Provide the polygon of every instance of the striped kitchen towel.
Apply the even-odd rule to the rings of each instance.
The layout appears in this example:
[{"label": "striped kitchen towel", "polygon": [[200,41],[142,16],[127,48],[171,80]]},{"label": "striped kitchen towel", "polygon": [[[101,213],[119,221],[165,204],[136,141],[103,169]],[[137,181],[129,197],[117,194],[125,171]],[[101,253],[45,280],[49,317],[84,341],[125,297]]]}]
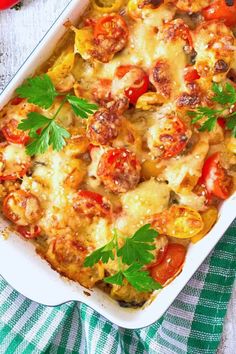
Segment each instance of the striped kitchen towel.
[{"label": "striped kitchen towel", "polygon": [[151,326],[137,330],[126,330],[116,326],[82,303],[72,302],[56,307],[48,307],[32,302],[12,289],[2,278],[0,282],[0,353],[8,354],[53,353],[65,354],[69,353],[88,354],[131,354],[135,353],[168,354],[211,354],[216,352],[221,338],[223,323],[228,303],[230,298],[235,277],[236,265],[236,220],[218,244],[215,249],[202,265],[161,319]]}]

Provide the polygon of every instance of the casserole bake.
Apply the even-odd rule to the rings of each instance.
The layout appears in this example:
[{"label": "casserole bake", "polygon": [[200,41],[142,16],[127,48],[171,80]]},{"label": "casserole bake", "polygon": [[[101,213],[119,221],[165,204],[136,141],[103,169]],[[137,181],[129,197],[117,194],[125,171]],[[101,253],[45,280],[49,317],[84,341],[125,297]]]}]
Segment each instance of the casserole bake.
[{"label": "casserole bake", "polygon": [[[149,181],[148,183],[151,184],[151,187],[152,191],[155,185],[156,181],[157,180],[155,180],[152,178],[150,180],[150,176],[146,176],[145,174],[144,178],[145,178]],[[122,191],[122,193],[127,193],[125,192],[130,193],[126,191]],[[141,183],[145,183],[147,184],[147,182],[143,182]],[[24,177],[23,179],[23,184],[24,182]],[[140,187],[140,182],[139,184],[139,189]],[[146,194],[146,189],[144,193]],[[156,177],[157,176],[153,176],[151,177]],[[167,156],[168,158],[170,157],[168,156]],[[137,194],[136,192],[135,196]],[[126,198],[125,196],[124,199]],[[40,162],[42,162],[41,160]],[[156,211],[158,211],[157,209]],[[205,241],[204,239],[203,241]],[[187,265],[186,266],[187,268]]]}]

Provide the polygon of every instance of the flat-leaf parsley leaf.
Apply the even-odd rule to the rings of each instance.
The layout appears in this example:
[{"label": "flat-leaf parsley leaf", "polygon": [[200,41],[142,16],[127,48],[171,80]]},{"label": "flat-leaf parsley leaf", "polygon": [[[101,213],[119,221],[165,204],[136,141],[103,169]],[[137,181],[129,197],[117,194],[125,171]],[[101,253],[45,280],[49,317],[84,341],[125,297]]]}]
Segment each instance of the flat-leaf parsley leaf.
[{"label": "flat-leaf parsley leaf", "polygon": [[[18,129],[25,131],[29,131],[29,137],[32,139],[26,147],[26,151],[30,156],[44,153],[52,145],[53,150],[60,151],[66,144],[66,139],[70,137],[69,132],[63,127],[56,122],[56,119],[66,101],[70,103],[71,107],[76,115],[84,119],[88,118],[89,115],[94,113],[98,108],[97,104],[90,103],[86,100],[67,93],[62,100],[58,109],[54,115],[49,118],[37,112],[32,112],[28,113],[27,118],[23,120],[18,126]],[[16,90],[19,97],[25,98],[30,102],[42,108],[47,109],[51,107],[54,102],[54,99],[59,96],[63,96],[63,94],[59,94],[56,90],[50,77],[46,74],[27,79],[25,83]]]}]

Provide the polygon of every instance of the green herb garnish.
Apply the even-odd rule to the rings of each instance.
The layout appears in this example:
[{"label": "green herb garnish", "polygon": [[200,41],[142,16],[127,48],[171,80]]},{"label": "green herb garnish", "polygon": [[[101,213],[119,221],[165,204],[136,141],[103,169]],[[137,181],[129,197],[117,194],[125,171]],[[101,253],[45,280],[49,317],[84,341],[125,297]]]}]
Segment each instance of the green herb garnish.
[{"label": "green herb garnish", "polygon": [[95,104],[89,103],[87,100],[74,96],[70,94],[64,95],[57,92],[50,77],[46,74],[42,75],[27,79],[25,83],[16,90],[17,95],[21,98],[26,98],[29,103],[32,103],[44,109],[50,108],[53,104],[56,97],[60,96],[64,96],[58,109],[54,115],[50,118],[35,112],[31,112],[27,115],[27,119],[24,119],[18,126],[19,129],[25,131],[29,131],[29,135],[32,139],[26,147],[26,151],[29,156],[43,153],[52,145],[53,150],[60,151],[66,144],[65,139],[71,137],[68,131],[57,123],[56,119],[59,113],[66,102],[68,102],[76,115],[84,119],[88,118],[89,114],[93,114],[99,107]]},{"label": "green herb garnish", "polygon": [[232,105],[236,104],[236,91],[234,87],[230,83],[226,83],[224,87],[221,85],[213,82],[212,89],[214,95],[212,101],[216,102],[225,107],[218,109],[214,109],[207,107],[199,107],[193,111],[189,111],[188,114],[192,119],[192,124],[194,124],[205,117],[206,119],[199,129],[201,131],[212,131],[216,124],[218,119],[222,117],[225,119],[226,125],[227,128],[232,131],[232,135],[236,138],[236,112],[228,113]]},{"label": "green herb garnish", "polygon": [[133,236],[126,239],[124,245],[119,248],[118,243],[118,233],[114,230],[112,239],[109,243],[93,252],[93,253],[86,257],[84,264],[85,267],[91,267],[100,261],[107,264],[109,260],[117,260],[118,268],[118,272],[117,272],[111,276],[104,278],[104,281],[111,284],[122,285],[125,278],[136,290],[143,292],[150,292],[156,289],[160,289],[162,286],[151,277],[147,271],[143,269],[143,266],[151,262],[154,258],[154,255],[150,252],[155,249],[154,241],[158,235],[157,231],[151,229],[149,223],[140,228]]}]

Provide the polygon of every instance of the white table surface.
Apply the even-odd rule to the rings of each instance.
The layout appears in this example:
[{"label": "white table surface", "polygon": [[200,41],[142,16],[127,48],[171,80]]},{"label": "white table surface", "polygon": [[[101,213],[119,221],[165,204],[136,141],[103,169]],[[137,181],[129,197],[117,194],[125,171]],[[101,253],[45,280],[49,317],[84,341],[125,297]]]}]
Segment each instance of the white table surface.
[{"label": "white table surface", "polygon": [[[0,12],[0,92],[12,77],[17,70],[24,61],[41,38],[68,2],[70,0],[24,0],[24,7],[19,11],[12,10]],[[220,347],[217,354],[236,354],[236,285],[229,305],[228,312],[225,321],[224,330]]]}]

